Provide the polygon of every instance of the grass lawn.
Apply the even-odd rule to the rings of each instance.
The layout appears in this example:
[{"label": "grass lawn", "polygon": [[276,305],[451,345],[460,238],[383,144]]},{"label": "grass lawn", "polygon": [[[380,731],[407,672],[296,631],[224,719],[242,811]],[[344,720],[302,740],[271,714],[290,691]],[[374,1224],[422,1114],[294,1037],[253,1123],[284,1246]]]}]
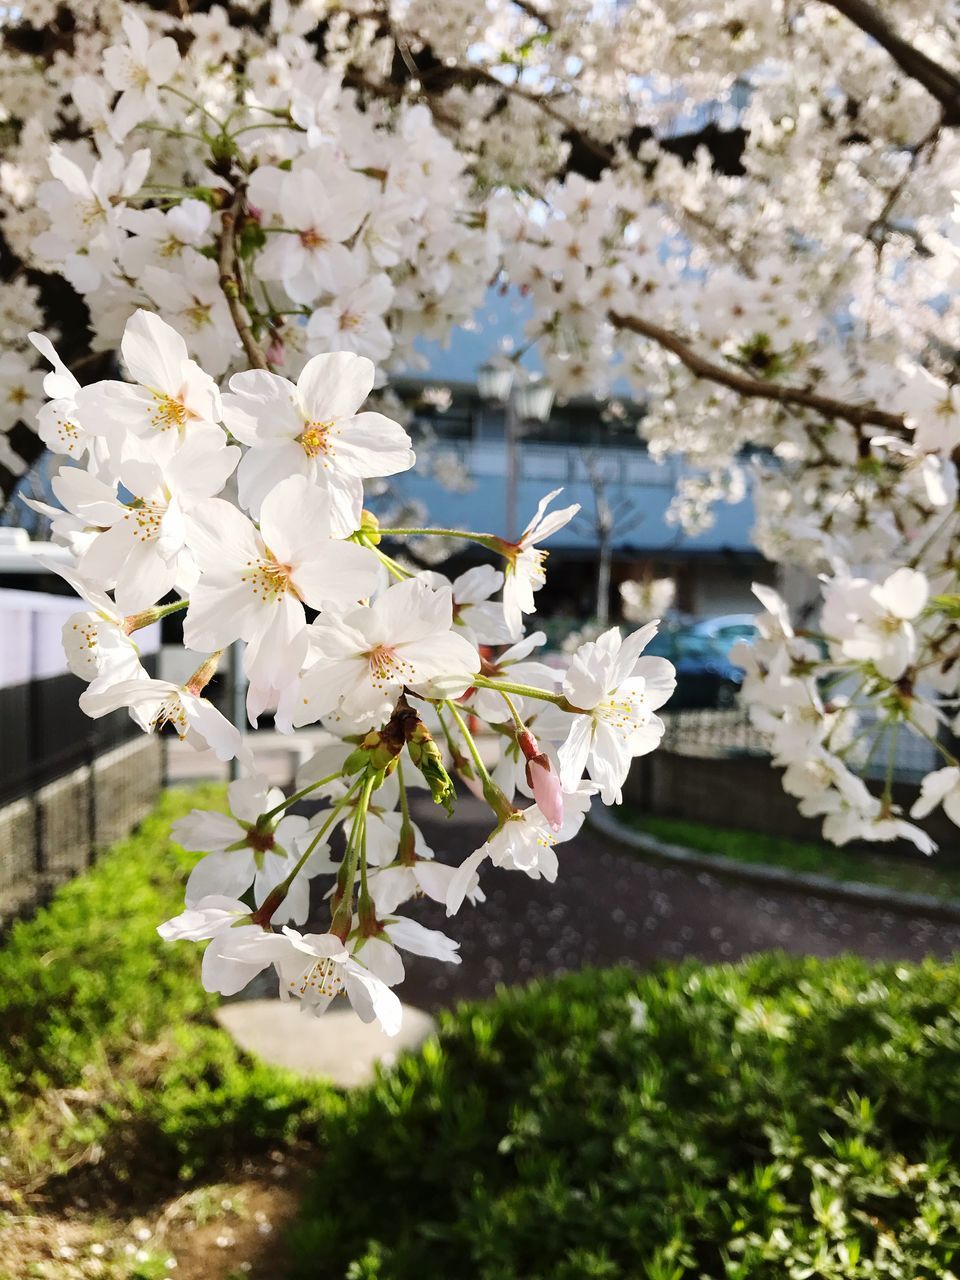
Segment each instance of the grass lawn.
[{"label": "grass lawn", "polygon": [[[61,888],[48,906],[11,928],[0,951],[0,1280],[72,1280],[95,1275],[107,1280],[152,1280],[171,1273],[179,1280],[233,1280],[239,1260],[263,1251],[273,1218],[290,1212],[297,1196],[286,1188],[296,1177],[295,1144],[308,1131],[314,1142],[321,1122],[342,1105],[341,1095],[327,1087],[249,1061],[212,1019],[217,1000],[204,992],[199,981],[200,946],[166,944],[156,935],[156,923],[182,909],[183,884],[194,859],[169,841],[170,823],[196,805],[223,807],[223,787],[169,791],[134,835],[118,843],[92,870]],[[275,1257],[261,1274],[274,1280]]]},{"label": "grass lawn", "polygon": [[823,843],[805,842],[736,829],[714,827],[684,820],[648,815],[625,803],[617,812],[618,819],[633,829],[665,842],[724,857],[746,864],[772,866],[795,872],[820,875],[834,880],[880,886],[904,892],[924,894],[960,904],[960,864],[937,855],[927,856],[917,852],[913,856],[871,851],[852,850]]}]

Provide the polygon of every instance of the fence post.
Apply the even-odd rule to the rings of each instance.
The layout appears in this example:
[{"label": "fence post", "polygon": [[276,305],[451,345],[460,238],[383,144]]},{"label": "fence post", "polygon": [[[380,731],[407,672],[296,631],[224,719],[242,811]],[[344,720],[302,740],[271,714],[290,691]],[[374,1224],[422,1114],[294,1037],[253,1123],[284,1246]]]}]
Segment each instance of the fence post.
[{"label": "fence post", "polygon": [[97,820],[98,816],[97,795],[97,775],[96,766],[97,754],[95,738],[91,733],[87,740],[87,790],[86,795],[87,801],[88,855],[87,865],[92,866],[96,860],[97,848]]}]

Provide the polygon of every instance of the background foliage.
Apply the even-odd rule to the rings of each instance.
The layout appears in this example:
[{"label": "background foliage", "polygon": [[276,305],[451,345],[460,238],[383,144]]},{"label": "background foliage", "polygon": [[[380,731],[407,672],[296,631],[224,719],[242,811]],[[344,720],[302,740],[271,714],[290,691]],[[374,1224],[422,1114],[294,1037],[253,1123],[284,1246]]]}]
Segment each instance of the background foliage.
[{"label": "background foliage", "polygon": [[299,1278],[327,1274],[358,1280],[399,1280],[430,1275],[526,1280],[712,1277],[949,1277],[960,1239],[960,1172],[956,1164],[960,1131],[960,974],[955,967],[873,967],[852,958],[829,962],[769,955],[744,964],[705,969],[693,963],[640,978],[630,971],[590,972],[504,994],[492,1004],[462,1008],[444,1019],[441,1038],[349,1106],[326,1130],[327,1149],[298,1229]]}]

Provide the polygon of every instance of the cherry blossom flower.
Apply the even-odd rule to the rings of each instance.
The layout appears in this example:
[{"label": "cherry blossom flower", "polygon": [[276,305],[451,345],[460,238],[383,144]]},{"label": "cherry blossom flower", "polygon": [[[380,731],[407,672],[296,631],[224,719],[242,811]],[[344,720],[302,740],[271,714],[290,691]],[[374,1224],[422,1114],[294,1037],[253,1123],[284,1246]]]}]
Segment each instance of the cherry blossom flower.
[{"label": "cherry blossom flower", "polygon": [[[208,854],[193,867],[184,893],[189,907],[217,892],[238,898],[253,885],[255,903],[260,907],[271,890],[287,878],[297,865],[297,840],[307,831],[307,818],[290,814],[265,823],[257,823],[260,817],[283,804],[284,794],[259,775],[235,780],[227,789],[231,815],[198,809],[173,823],[171,837],[188,850]],[[315,859],[308,859],[289,886],[286,897],[273,914],[274,923],[304,923],[309,912],[309,883],[325,853],[325,846],[318,846]]]},{"label": "cherry blossom flower", "polygon": [[109,485],[77,467],[62,468],[53,482],[54,491],[68,511],[105,530],[92,539],[78,561],[79,575],[113,589],[118,608],[125,613],[133,613],[155,603],[176,586],[189,589],[197,579],[196,561],[188,545],[187,513],[221,490],[238,461],[239,449],[224,446],[222,433],[216,429],[189,437],[168,459],[165,467],[145,461],[129,461],[121,466],[121,481],[133,498],[122,502],[113,483]]},{"label": "cherry blossom flower", "polygon": [[433,571],[423,571],[418,576],[433,587],[449,586],[452,592],[454,621],[455,626],[462,628],[465,636],[475,645],[492,645],[509,644],[513,636],[506,624],[503,604],[490,599],[503,588],[504,574],[490,565],[480,565],[469,569],[450,582],[441,574]]},{"label": "cherry blossom flower", "polygon": [[227,996],[237,994],[283,950],[283,941],[274,933],[252,922],[250,909],[240,901],[221,894],[213,894],[201,899],[183,912],[158,926],[157,932],[167,941],[209,941],[204,953],[201,969],[201,980],[205,990]]},{"label": "cherry blossom flower", "polygon": [[441,697],[460,696],[481,666],[476,649],[453,629],[452,602],[449,590],[435,590],[417,579],[395,583],[369,604],[349,611],[339,617],[324,615],[310,628],[318,656],[302,678],[289,706],[293,725],[309,724],[337,709],[359,727],[368,727],[387,718],[401,692],[407,687]]},{"label": "cherry blossom flower", "polygon": [[380,580],[380,570],[372,551],[331,537],[329,506],[323,493],[301,476],[294,476],[276,485],[261,506],[259,530],[229,502],[215,498],[190,514],[190,545],[200,565],[200,580],[192,590],[184,627],[185,644],[203,653],[221,648],[240,637],[248,643],[244,665],[251,682],[248,703],[255,717],[277,691],[296,678],[308,648],[304,603],[318,610],[334,605],[343,608],[372,593]]},{"label": "cherry blossom flower", "polygon": [[583,714],[576,714],[568,737],[559,750],[560,775],[565,790],[576,788],[585,768],[599,787],[603,803],[620,803],[621,791],[633,758],[655,749],[664,731],[663,722],[653,713],[670,698],[677,682],[674,667],[665,658],[640,656],[645,646],[656,633],[657,624],[652,622],[623,641],[617,628],[608,629],[597,641],[584,644],[575,653],[563,682],[564,696]]},{"label": "cherry blossom flower", "polygon": [[352,258],[350,267],[345,263],[340,267],[342,282],[334,299],[313,311],[307,326],[307,336],[312,348],[327,351],[353,352],[367,357],[375,362],[383,361],[392,352],[393,340],[383,317],[393,299],[394,287],[385,272],[367,278]]},{"label": "cherry blossom flower", "polygon": [[461,864],[449,883],[446,902],[447,915],[451,916],[458,911],[482,863],[488,859],[497,867],[522,871],[532,879],[542,878],[553,883],[560,867],[554,847],[573,838],[579,831],[596,788],[583,782],[576,791],[563,793],[564,817],[558,830],[537,805],[512,812],[487,841]]},{"label": "cherry blossom flower", "polygon": [[77,411],[84,429],[106,436],[114,458],[129,456],[132,444],[140,446],[132,456],[165,462],[186,436],[201,428],[218,432],[222,444],[226,442],[218,425],[221,418],[220,393],[214,381],[189,355],[181,334],[154,314],[140,309],[126,323],[120,349],[126,368],[138,385],[115,381],[102,381],[78,390],[76,397]]},{"label": "cherry blossom flower", "polygon": [[156,111],[159,100],[157,91],[174,76],[180,61],[176,41],[167,35],[152,42],[147,26],[134,10],[125,9],[121,21],[127,44],[107,47],[103,53],[103,73],[109,84],[121,93],[115,109],[118,132],[124,134]]},{"label": "cherry blossom flower", "polygon": [[359,528],[365,478],[388,476],[409,469],[415,461],[409,437],[400,425],[378,412],[357,412],[373,388],[375,366],[364,357],[342,352],[312,357],[304,367],[296,384],[267,371],[251,371],[234,375],[230,382],[231,394],[224,396],[224,421],[233,436],[248,446],[238,472],[240,502],[256,517],[269,489],[290,475],[301,474],[325,491],[332,505],[334,535],[345,536]]},{"label": "cherry blossom flower", "polygon": [[341,939],[333,934],[300,934],[285,925],[284,934],[291,946],[276,962],[281,978],[280,993],[282,998],[299,997],[303,1011],[319,1015],[325,1012],[334,998],[341,993],[346,995],[358,1016],[365,1022],[376,1021],[386,1035],[398,1035],[402,1020],[402,1006],[389,985],[368,968],[362,960],[351,953]]},{"label": "cherry blossom flower", "polygon": [[219,760],[241,759],[245,768],[252,769],[252,757],[239,732],[212,704],[190,688],[189,684],[182,686],[160,679],[142,678],[109,683],[104,687],[92,686],[80,696],[80,704],[85,713],[95,719],[125,707],[145,732],[154,732],[170,725],[180,738],[198,750],[211,749]]},{"label": "cherry blossom flower", "polygon": [[837,642],[845,657],[861,662],[871,662],[881,676],[890,681],[899,679],[916,658],[917,642],[914,621],[926,606],[930,587],[923,573],[905,567],[897,570],[880,584],[872,585],[863,580],[846,584],[842,592],[836,589],[828,593],[825,599],[823,626],[827,634]]},{"label": "cherry blossom flower", "polygon": [[[276,208],[284,233],[272,235],[260,261],[260,269],[265,280],[280,280],[290,298],[297,303],[311,303],[322,293],[336,294],[355,279],[354,263],[346,243],[354,236],[369,208],[369,182],[357,174],[345,173],[334,187],[312,168],[299,168],[289,174],[263,167],[255,173],[250,196],[259,205],[267,204]],[[276,199],[265,188],[268,182],[278,187]]]},{"label": "cherry blossom flower", "polygon": [[505,553],[507,557],[503,595],[504,614],[512,638],[518,638],[522,629],[522,614],[531,612],[535,609],[534,594],[545,583],[545,564],[547,553],[539,548],[539,544],[570,522],[580,509],[579,503],[546,515],[548,505],[563,491],[558,489],[551,492],[542,499],[533,518],[515,544],[508,544]]},{"label": "cherry blossom flower", "polygon": [[960,826],[960,767],[952,765],[926,775],[921,784],[921,794],[910,810],[910,817],[921,819],[929,815],[938,805],[942,805],[944,813],[955,824]]}]

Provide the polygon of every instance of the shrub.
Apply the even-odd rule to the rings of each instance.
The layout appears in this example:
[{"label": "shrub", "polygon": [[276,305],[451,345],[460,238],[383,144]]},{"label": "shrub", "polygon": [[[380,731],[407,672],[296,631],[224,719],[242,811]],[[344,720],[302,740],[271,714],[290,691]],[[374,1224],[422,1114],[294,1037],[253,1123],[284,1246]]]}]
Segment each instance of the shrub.
[{"label": "shrub", "polygon": [[204,1166],[292,1138],[338,1104],[332,1089],[247,1060],[211,1017],[217,1000],[203,991],[199,981],[200,947],[165,943],[156,934],[156,923],[182,909],[183,884],[195,858],[169,841],[171,821],[198,805],[223,805],[223,787],[168,791],[136,833],[120,842],[89,871],[61,888],[48,906],[13,927],[0,952],[0,1124],[7,1132],[0,1144],[13,1159],[13,1175],[32,1178],[65,1170],[85,1157],[102,1161],[118,1178],[130,1177],[143,1151],[150,1172],[197,1172]]},{"label": "shrub", "polygon": [[311,1186],[294,1238],[297,1277],[399,1280],[438,1276],[493,1280],[578,1280],[824,1277],[950,1277],[960,1238],[960,969],[935,965],[874,967],[850,957],[830,962],[767,955],[740,965],[705,969],[693,963],[641,977],[629,971],[590,972],[505,993],[489,1004],[465,1006],[443,1019],[439,1037],[350,1104],[325,1131],[326,1156]]}]

